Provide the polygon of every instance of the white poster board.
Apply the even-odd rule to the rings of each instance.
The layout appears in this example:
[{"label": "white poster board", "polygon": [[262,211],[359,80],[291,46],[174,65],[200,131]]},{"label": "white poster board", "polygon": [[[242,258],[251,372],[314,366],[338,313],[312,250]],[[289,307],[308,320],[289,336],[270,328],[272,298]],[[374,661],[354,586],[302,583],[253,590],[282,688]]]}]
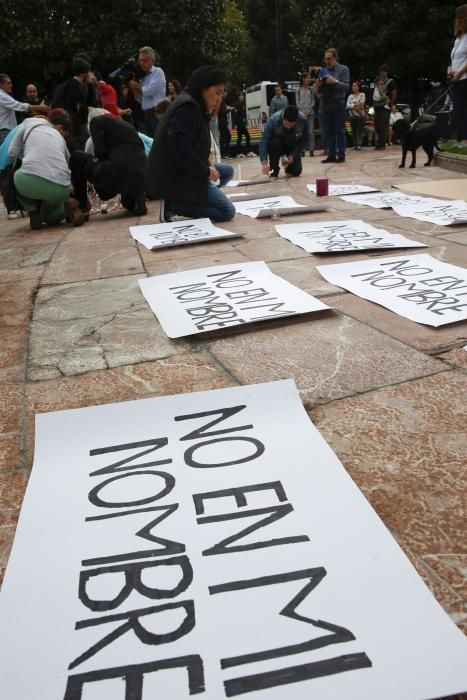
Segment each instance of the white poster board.
[{"label": "white poster board", "polygon": [[420,202],[427,198],[417,196],[413,196],[405,194],[401,192],[377,192],[379,193],[347,196],[341,196],[342,200],[349,202],[353,204],[363,205],[379,209],[392,208],[394,204],[411,202]]},{"label": "white poster board", "polygon": [[230,180],[226,185],[226,187],[235,187],[255,185],[267,183],[271,182],[270,177],[263,177],[255,179],[250,179]]},{"label": "white poster board", "polygon": [[172,339],[218,329],[328,309],[325,304],[273,273],[264,262],[247,262],[191,270],[141,279],[139,283],[143,294],[167,335]]},{"label": "white poster board", "polygon": [[345,289],[361,297],[377,303],[410,320],[436,327],[467,319],[467,270],[447,263],[441,262],[427,254],[412,256],[376,258],[371,260],[321,266],[317,268],[322,276],[329,282]]},{"label": "white poster board", "polygon": [[467,688],[466,640],[429,592],[401,550],[307,416],[291,379],[280,382],[91,407],[36,416],[35,458],[2,591],[0,610],[0,663],[4,700],[187,700],[195,695],[208,700],[247,698],[253,700],[425,700],[462,691]]},{"label": "white poster board", "polygon": [[[372,187],[367,185],[349,184],[335,184],[329,183],[328,188],[328,196],[339,196],[357,194],[365,193],[370,192],[378,192],[377,188]],[[309,191],[316,194],[316,184],[306,184]]]},{"label": "white poster board", "polygon": [[230,232],[215,226],[208,218],[201,219],[187,220],[157,224],[142,225],[128,227],[133,238],[150,250],[194,243],[237,237],[240,234]]},{"label": "white poster board", "polygon": [[322,221],[314,223],[298,223],[275,225],[276,230],[281,237],[285,238],[310,253],[337,253],[370,249],[402,248],[407,247],[428,247],[424,244],[414,241],[398,234],[392,234],[385,230],[373,226],[360,220],[337,220],[335,221]]},{"label": "white poster board", "polygon": [[239,202],[234,200],[233,203],[238,213],[248,216],[252,218],[257,218],[262,209],[279,209],[284,210],[291,208],[303,207],[305,206],[298,203],[290,196],[279,196],[275,197],[259,198],[254,200]]},{"label": "white poster board", "polygon": [[414,202],[394,204],[393,208],[395,212],[401,216],[428,222],[434,224],[443,226],[465,224],[467,223],[467,203],[462,200],[445,200],[433,198],[427,198],[422,202]]}]

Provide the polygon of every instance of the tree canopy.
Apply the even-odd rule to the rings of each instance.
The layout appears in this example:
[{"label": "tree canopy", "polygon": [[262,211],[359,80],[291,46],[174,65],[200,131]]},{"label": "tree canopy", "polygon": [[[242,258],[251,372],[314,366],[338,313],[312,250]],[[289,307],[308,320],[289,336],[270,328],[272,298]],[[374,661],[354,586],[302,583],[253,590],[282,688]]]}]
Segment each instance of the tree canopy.
[{"label": "tree canopy", "polygon": [[184,81],[193,69],[204,63],[215,63],[225,68],[231,84],[237,87],[261,80],[294,79],[299,71],[311,64],[320,64],[325,47],[332,46],[338,49],[342,62],[350,66],[352,78],[373,77],[379,64],[386,63],[401,80],[413,84],[419,79],[442,80],[445,76],[453,40],[453,20],[455,4],[444,0],[429,4],[424,0],[393,0],[391,4],[377,3],[364,6],[361,0],[264,0],[179,0],[172,2],[157,0],[133,0],[130,4],[121,0],[100,0],[78,2],[70,0],[0,0],[0,12],[3,19],[0,28],[0,72],[10,72],[17,87],[33,80],[43,86],[57,83],[69,75],[72,55],[80,50],[90,54],[93,63],[104,75],[121,64],[143,45],[151,45],[159,52],[166,75]]}]

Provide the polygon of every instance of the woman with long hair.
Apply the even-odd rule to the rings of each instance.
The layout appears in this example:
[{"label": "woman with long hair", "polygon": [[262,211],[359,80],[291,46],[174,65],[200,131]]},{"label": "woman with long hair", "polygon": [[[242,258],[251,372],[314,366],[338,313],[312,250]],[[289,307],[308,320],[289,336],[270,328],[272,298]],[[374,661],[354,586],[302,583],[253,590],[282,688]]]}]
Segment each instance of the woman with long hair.
[{"label": "woman with long hair", "polygon": [[186,87],[171,105],[159,123],[155,140],[149,156],[144,188],[150,198],[162,200],[161,211],[161,221],[171,221],[174,213],[191,218],[208,217],[215,221],[231,220],[235,214],[235,206],[215,184],[224,184],[226,174],[221,169],[228,167],[215,164],[210,160],[211,140],[209,126],[210,115],[224,94],[225,76],[222,70],[208,66],[203,66],[193,72]]},{"label": "woman with long hair", "polygon": [[361,90],[361,85],[359,81],[353,81],[352,86],[352,92],[348,97],[346,107],[349,112],[352,131],[352,135],[354,147],[355,150],[361,150],[362,142],[363,127],[366,122],[365,103],[365,95]]}]

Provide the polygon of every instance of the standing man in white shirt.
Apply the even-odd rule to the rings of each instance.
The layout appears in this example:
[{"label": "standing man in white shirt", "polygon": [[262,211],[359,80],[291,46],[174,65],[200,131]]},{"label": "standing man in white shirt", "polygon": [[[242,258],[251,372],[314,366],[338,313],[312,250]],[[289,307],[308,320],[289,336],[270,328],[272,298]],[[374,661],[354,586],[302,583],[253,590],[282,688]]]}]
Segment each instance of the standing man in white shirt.
[{"label": "standing man in white shirt", "polygon": [[154,107],[166,97],[166,79],[163,70],[159,67],[155,67],[155,52],[153,48],[147,46],[140,49],[138,63],[144,75],[139,81],[133,80],[129,80],[129,86],[133,93],[136,100],[141,104],[145,117],[145,126],[147,135],[153,138],[157,123]]},{"label": "standing man in white shirt", "polygon": [[7,136],[17,125],[15,112],[48,113],[50,108],[46,105],[42,103],[37,105],[32,105],[28,103],[19,102],[11,96],[13,86],[10,77],[6,74],[0,73],[0,145],[4,141]]}]

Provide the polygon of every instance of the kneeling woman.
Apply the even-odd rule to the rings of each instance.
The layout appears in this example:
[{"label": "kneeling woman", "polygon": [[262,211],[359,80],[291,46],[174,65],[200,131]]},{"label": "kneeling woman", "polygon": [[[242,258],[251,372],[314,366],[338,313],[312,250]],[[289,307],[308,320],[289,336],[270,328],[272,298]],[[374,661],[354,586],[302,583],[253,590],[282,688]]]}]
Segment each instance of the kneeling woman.
[{"label": "kneeling woman", "polygon": [[50,111],[48,118],[32,118],[25,120],[15,135],[8,149],[8,156],[13,159],[18,157],[22,158],[22,166],[15,172],[14,181],[19,198],[30,218],[31,228],[40,229],[43,224],[58,224],[66,218],[75,226],[84,223],[85,217],[79,210],[77,201],[70,198],[70,188],[71,182],[69,166],[69,154],[65,140],[71,135],[71,123],[68,115],[62,108]]},{"label": "kneeling woman", "polygon": [[172,213],[192,218],[208,217],[214,221],[227,221],[234,217],[235,209],[232,203],[214,183],[220,181],[223,185],[226,174],[221,170],[227,166],[218,168],[210,164],[211,140],[209,126],[209,116],[224,93],[225,77],[222,71],[208,66],[204,66],[194,71],[190,78],[186,89],[174,100],[157,127],[154,143],[149,156],[145,182],[146,192],[150,198],[164,200],[164,205],[161,209],[161,220],[171,220]]}]

